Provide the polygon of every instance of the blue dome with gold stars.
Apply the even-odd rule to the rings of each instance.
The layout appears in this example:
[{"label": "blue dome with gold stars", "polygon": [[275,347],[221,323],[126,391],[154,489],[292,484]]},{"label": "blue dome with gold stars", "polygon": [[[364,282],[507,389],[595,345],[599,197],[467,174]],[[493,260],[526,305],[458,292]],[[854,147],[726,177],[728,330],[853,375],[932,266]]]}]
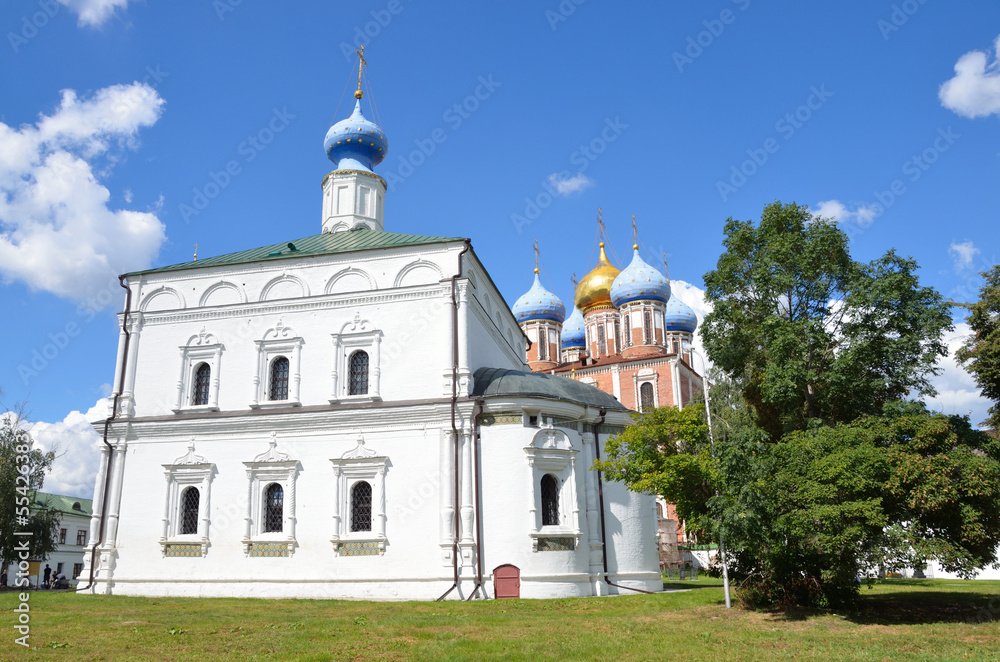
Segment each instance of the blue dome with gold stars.
[{"label": "blue dome with gold stars", "polygon": [[583,316],[580,310],[574,306],[573,312],[563,323],[563,328],[561,334],[561,344],[564,349],[579,348],[584,348],[586,345],[586,336]]},{"label": "blue dome with gold stars", "polygon": [[610,292],[612,303],[617,307],[630,302],[640,300],[652,300],[666,303],[670,298],[670,287],[668,279],[656,269],[643,261],[639,255],[638,249],[635,247],[632,261],[614,280]]},{"label": "blue dome with gold stars", "polygon": [[536,270],[532,287],[516,301],[512,309],[517,322],[521,323],[533,320],[548,320],[561,323],[565,316],[565,308],[563,303],[552,293],[547,290],[541,285],[537,269]]},{"label": "blue dome with gold stars", "polygon": [[697,317],[694,311],[682,301],[673,295],[667,303],[665,314],[665,329],[668,331],[678,331],[690,333],[694,332],[697,326]]},{"label": "blue dome with gold stars", "polygon": [[387,138],[381,128],[364,117],[361,110],[361,99],[358,98],[352,115],[348,118],[336,123],[329,129],[324,142],[325,149],[329,159],[333,162],[338,170],[359,170],[372,172],[372,168],[382,162],[388,150]]}]

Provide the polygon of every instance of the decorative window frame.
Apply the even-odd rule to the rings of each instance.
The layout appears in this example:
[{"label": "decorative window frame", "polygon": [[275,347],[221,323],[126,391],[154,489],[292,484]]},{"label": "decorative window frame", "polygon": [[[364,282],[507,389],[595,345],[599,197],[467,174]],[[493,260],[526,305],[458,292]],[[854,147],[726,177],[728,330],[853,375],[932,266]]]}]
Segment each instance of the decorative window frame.
[{"label": "decorative window frame", "polygon": [[656,408],[660,406],[660,402],[657,379],[657,374],[655,370],[651,368],[644,368],[635,373],[634,382],[636,411],[641,411],[641,400],[640,389],[642,385],[648,383],[652,385],[653,393],[653,407]]},{"label": "decorative window frame", "polygon": [[[185,345],[179,347],[181,358],[181,369],[176,390],[175,405],[172,410],[176,413],[185,413],[203,411],[218,411],[221,357],[225,348],[214,335],[202,328],[200,332],[190,337]],[[196,368],[202,363],[208,364],[211,372],[211,378],[208,401],[204,406],[191,404],[193,400]]]},{"label": "decorative window frame", "polygon": [[[533,552],[539,551],[539,540],[553,538],[574,538],[574,548],[578,546],[582,535],[579,522],[579,504],[577,493],[575,464],[578,451],[574,449],[568,435],[553,426],[552,420],[548,419],[541,430],[535,434],[530,445],[524,448],[531,475],[532,484],[528,535],[531,539]],[[552,474],[557,481],[559,518],[561,522],[557,525],[542,526],[541,479],[546,474]]]},{"label": "decorative window frame", "polygon": [[[270,408],[290,406],[300,406],[300,389],[301,375],[300,371],[302,338],[295,335],[291,327],[286,326],[279,320],[275,327],[267,330],[261,340],[255,341],[257,352],[257,370],[253,381],[254,398],[250,404],[250,408]],[[279,356],[285,356],[289,362],[289,375],[288,398],[284,400],[268,400],[271,362]]]},{"label": "decorative window frame", "polygon": [[[268,556],[292,556],[297,545],[295,534],[296,522],[295,508],[296,498],[296,478],[301,466],[298,460],[291,459],[288,454],[277,451],[276,433],[272,433],[268,451],[255,457],[253,461],[244,463],[247,472],[248,484],[248,492],[245,530],[243,539],[244,553],[251,557],[255,545],[260,547],[281,548],[281,554],[264,554]],[[281,532],[264,532],[265,489],[274,482],[282,486],[283,493],[283,523]]]},{"label": "decorative window frame", "polygon": [[[356,447],[336,459],[331,459],[335,482],[333,494],[333,518],[334,522],[331,542],[335,553],[339,556],[343,547],[350,545],[357,547],[356,543],[369,543],[380,555],[384,554],[387,541],[386,532],[385,477],[389,461],[389,457],[378,454],[375,450],[366,448],[363,435],[359,433]],[[372,485],[372,527],[370,531],[362,531],[352,532],[350,524],[351,510],[350,495],[352,487],[360,481],[365,481]]]},{"label": "decorative window frame", "polygon": [[[339,333],[331,334],[334,346],[334,366],[331,373],[332,383],[329,401],[332,404],[348,402],[368,402],[381,401],[380,388],[380,348],[383,335],[381,330],[374,328],[370,321],[361,319],[357,312],[352,321],[345,323]],[[369,356],[368,379],[368,394],[349,395],[350,378],[349,356],[358,350],[365,350]]]},{"label": "decorative window frame", "polygon": [[[167,556],[172,547],[189,550],[182,556],[206,556],[209,545],[210,505],[211,483],[217,465],[206,461],[204,457],[194,454],[195,447],[193,437],[188,446],[188,452],[170,464],[163,464],[167,488],[161,536],[159,541],[163,555]],[[194,487],[199,489],[198,531],[194,534],[180,534],[183,504],[181,496],[187,487]]]}]

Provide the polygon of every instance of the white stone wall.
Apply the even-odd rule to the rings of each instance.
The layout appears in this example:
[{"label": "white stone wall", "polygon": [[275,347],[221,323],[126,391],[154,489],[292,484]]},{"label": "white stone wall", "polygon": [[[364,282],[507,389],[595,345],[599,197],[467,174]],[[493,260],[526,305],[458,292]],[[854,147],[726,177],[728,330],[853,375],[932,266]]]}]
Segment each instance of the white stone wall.
[{"label": "white stone wall", "polygon": [[[464,243],[455,243],[154,274],[134,279],[132,331],[119,421],[113,424],[109,440],[115,447],[108,509],[94,591],[126,594],[435,599],[453,584],[453,522],[459,521],[460,586],[449,598],[468,597],[476,575],[475,490],[480,494],[484,589],[492,596],[491,570],[508,562],[521,568],[523,598],[617,593],[603,582],[591,430],[581,423],[561,424],[557,447],[528,452],[541,430],[520,424],[482,426],[479,482],[472,455],[472,375],[478,367],[525,369],[523,335],[474,254],[467,254],[464,277],[457,281],[460,397],[456,419],[459,460],[455,463],[451,422],[453,314],[451,281]],[[604,484],[609,566],[612,582],[659,591],[654,499]],[[351,535],[341,514],[347,473],[371,463],[375,510],[384,513],[384,537],[380,518],[371,532]],[[540,466],[557,466],[561,481],[561,510],[572,524],[543,532],[532,524]],[[486,401],[487,412],[526,412],[593,423],[599,413],[570,402],[516,398],[508,402]],[[260,535],[261,496],[274,475],[285,476],[285,526],[280,534]],[[371,354],[370,374],[378,389],[363,397],[344,397],[345,355],[362,345]],[[263,395],[268,351],[291,358],[290,402],[270,403]],[[185,484],[198,485],[204,505],[197,534],[178,535],[179,496]],[[213,387],[208,406],[191,406],[192,370],[202,360],[212,365]],[[291,557],[260,558],[247,555],[247,542],[284,543]],[[344,556],[337,544],[354,540],[378,543],[378,555]],[[535,551],[539,537],[574,537],[573,551]],[[191,544],[200,548],[201,556],[165,557],[163,544]],[[103,498],[104,464],[95,488],[95,507]],[[627,414],[611,413],[608,424],[626,425]],[[459,476],[459,496],[454,496],[454,472]],[[100,512],[90,525],[96,535]]]}]

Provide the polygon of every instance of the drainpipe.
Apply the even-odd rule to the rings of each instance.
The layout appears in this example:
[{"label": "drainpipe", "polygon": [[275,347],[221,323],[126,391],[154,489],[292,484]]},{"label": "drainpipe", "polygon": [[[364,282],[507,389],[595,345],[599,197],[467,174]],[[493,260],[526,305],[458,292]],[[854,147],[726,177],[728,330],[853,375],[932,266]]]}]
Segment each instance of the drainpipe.
[{"label": "drainpipe", "polygon": [[458,509],[458,505],[460,501],[460,435],[456,423],[456,416],[458,393],[458,370],[459,360],[457,279],[461,277],[463,272],[463,266],[462,257],[471,249],[471,238],[463,239],[465,245],[458,257],[458,271],[451,279],[451,296],[453,308],[452,317],[452,351],[453,355],[452,370],[451,425],[454,443],[454,490],[456,511],[454,521],[453,544],[453,585],[435,601],[441,601],[457,587],[459,582],[458,559],[458,544],[460,535],[459,526],[460,519]]},{"label": "drainpipe", "polygon": [[119,275],[119,285],[127,291],[123,320],[123,331],[125,337],[120,369],[120,376],[117,391],[114,396],[110,416],[105,419],[103,436],[102,441],[108,449],[108,456],[102,502],[102,506],[97,540],[93,543],[88,584],[82,588],[77,587],[76,592],[84,591],[92,587],[96,570],[96,561],[99,547],[104,541],[104,535],[109,499],[109,491],[112,473],[113,448],[108,439],[110,425],[117,416],[119,398],[124,389],[126,367],[130,341],[129,322],[132,295],[129,287],[124,283],[126,275]]},{"label": "drainpipe", "polygon": [[[600,524],[602,547],[604,578],[607,584],[620,589],[624,589],[646,594],[652,594],[652,592],[641,589],[629,587],[617,584],[610,581],[608,565],[607,547],[605,521],[605,513],[602,474],[599,469],[597,472],[597,479],[600,514]],[[595,445],[595,454],[596,460],[600,461],[601,457],[600,453],[599,428],[601,424],[606,420],[607,409],[600,409],[600,418],[593,426],[593,430]]]},{"label": "drainpipe", "polygon": [[[479,419],[484,409],[484,400],[480,399],[476,401],[478,409],[473,418],[473,434],[472,443],[473,459],[475,471],[475,510],[476,532],[477,566],[477,575],[476,584],[466,601],[470,601],[481,588],[483,583],[483,564],[480,489],[481,489],[481,458],[479,450]],[[483,599],[488,599],[487,594],[482,592]]]}]

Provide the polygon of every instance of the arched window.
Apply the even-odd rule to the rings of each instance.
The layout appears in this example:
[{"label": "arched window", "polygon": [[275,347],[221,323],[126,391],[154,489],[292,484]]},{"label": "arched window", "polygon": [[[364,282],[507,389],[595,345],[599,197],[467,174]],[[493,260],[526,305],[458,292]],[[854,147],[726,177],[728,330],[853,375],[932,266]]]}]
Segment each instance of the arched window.
[{"label": "arched window", "polygon": [[545,474],[540,481],[542,509],[542,526],[554,526],[559,524],[558,488],[556,478],[550,474]]},{"label": "arched window", "polygon": [[614,331],[615,339],[614,337],[615,352],[616,354],[621,353],[621,344],[620,346],[621,331],[620,322],[616,319],[614,322]]},{"label": "arched window", "polygon": [[653,336],[651,312],[648,310],[643,311],[644,344],[653,344]]},{"label": "arched window", "polygon": [[181,534],[194,534],[198,533],[198,522],[199,516],[200,494],[199,490],[195,487],[189,487],[184,490],[181,499]]},{"label": "arched window", "polygon": [[651,411],[655,408],[654,401],[654,392],[652,382],[646,382],[640,385],[640,412],[647,412]]},{"label": "arched window", "polygon": [[630,318],[628,314],[625,314],[623,320],[623,324],[625,332],[624,335],[624,347],[630,347],[632,344],[631,335],[632,337],[632,331],[630,323]]},{"label": "arched window", "polygon": [[351,522],[350,529],[353,532],[366,531],[371,531],[372,527],[372,489],[370,483],[363,481],[359,481],[351,488]]},{"label": "arched window", "polygon": [[263,532],[281,532],[283,529],[283,489],[281,485],[276,483],[272,483],[266,489],[265,495],[264,518],[264,523]]},{"label": "arched window", "polygon": [[272,361],[269,377],[269,400],[288,400],[289,375],[289,362],[287,358],[283,356],[279,356]]},{"label": "arched window", "polygon": [[192,397],[192,405],[207,405],[209,401],[209,396],[211,377],[211,369],[209,364],[203,362],[199,364],[196,369]]},{"label": "arched window", "polygon": [[539,360],[547,360],[547,352],[548,346],[546,329],[543,327],[539,328],[538,341],[538,354]]},{"label": "arched window", "polygon": [[678,354],[679,352],[679,343],[677,339],[674,339],[672,342],[673,349],[673,353]]},{"label": "arched window", "polygon": [[349,361],[349,395],[363,395],[368,393],[369,379],[369,356],[365,351],[359,350],[351,354]]},{"label": "arched window", "polygon": [[603,321],[599,323],[597,328],[598,334],[598,354],[607,354],[606,344],[605,327]]}]

